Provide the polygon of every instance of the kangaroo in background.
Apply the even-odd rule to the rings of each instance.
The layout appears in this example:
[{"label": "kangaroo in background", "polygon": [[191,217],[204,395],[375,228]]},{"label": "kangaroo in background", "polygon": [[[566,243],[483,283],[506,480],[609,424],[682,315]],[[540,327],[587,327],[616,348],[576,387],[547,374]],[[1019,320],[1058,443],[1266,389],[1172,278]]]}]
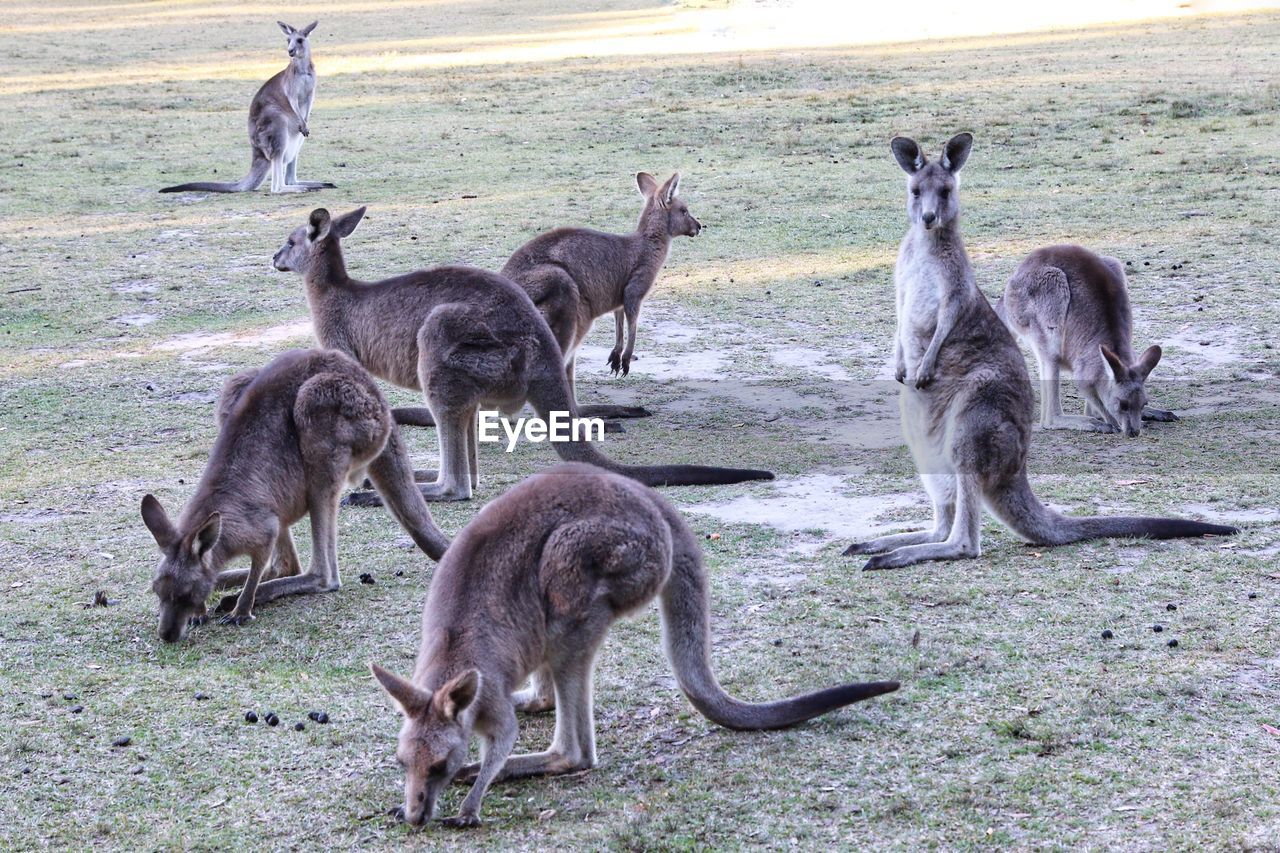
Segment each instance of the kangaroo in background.
[{"label": "kangaroo in background", "polygon": [[270,170],[272,193],[300,192],[323,188],[334,188],[336,184],[320,181],[299,181],[296,176],[297,162],[304,138],[310,135],[308,123],[314,99],[316,83],[315,69],[310,57],[309,36],[319,22],[313,22],[300,30],[278,21],[288,40],[289,65],[264,83],[251,101],[248,124],[252,158],[249,173],[238,182],[193,182],[162,188],[161,193],[196,191],[228,193],[256,190]]},{"label": "kangaroo in background", "polygon": [[[612,312],[615,320],[615,344],[608,361],[614,375],[628,375],[635,344],[641,303],[653,286],[665,262],[673,236],[697,236],[703,227],[678,196],[681,175],[675,173],[661,187],[650,173],[637,173],[636,184],[645,201],[636,231],[628,234],[612,234],[585,228],[558,228],[534,238],[515,251],[500,273],[520,285],[535,303],[550,327],[562,351],[570,395],[576,400],[575,373],[576,354],[597,318]],[[650,415],[644,407],[609,405],[578,405],[582,417],[636,418]],[[420,408],[408,407],[394,409],[398,424],[429,427],[433,423],[430,413]],[[628,330],[624,346],[624,320]]]},{"label": "kangaroo in background", "polygon": [[929,162],[914,140],[898,136],[890,143],[894,157],[907,174],[909,229],[901,244],[894,276],[897,296],[897,328],[894,351],[897,378],[904,386],[899,396],[903,433],[934,507],[934,529],[888,536],[848,547],[845,554],[873,554],[865,569],[895,568],[927,561],[979,557],[982,504],[1019,535],[1036,544],[1053,545],[1100,537],[1174,538],[1238,533],[1234,527],[1170,518],[1064,516],[1044,506],[1032,492],[1026,473],[1033,415],[1033,395],[1023,356],[1011,334],[978,288],[959,230],[958,173],[971,152],[972,136],[963,132],[949,140],[937,162]]},{"label": "kangaroo in background", "polygon": [[[612,623],[659,597],[664,648],[681,689],[700,713],[719,725],[738,730],[774,729],[796,724],[832,710],[898,689],[896,681],[847,684],[772,702],[753,704],[734,699],[722,689],[711,668],[708,586],[697,539],[675,508],[648,487],[597,468],[573,463],[533,475],[484,507],[458,536],[436,570],[424,608],[421,646],[411,680],[372,664],[372,671],[404,716],[396,755],[406,772],[402,819],[418,825],[433,817],[439,795],[458,774],[475,779],[458,815],[444,822],[454,826],[478,826],[482,797],[494,780],[573,772],[595,766],[592,674],[596,656]],[[518,732],[513,691],[535,670],[547,669],[554,684],[557,725],[548,751],[511,756]],[[473,734],[482,739],[480,764],[463,767]]]},{"label": "kangaroo in background", "polygon": [[[286,351],[263,368],[244,371],[226,381],[217,408],[219,431],[204,474],[176,524],[172,523],[157,499],[148,493],[141,502],[141,516],[163,554],[152,585],[160,601],[159,634],[165,642],[178,642],[189,626],[206,620],[205,602],[213,590],[244,584],[240,595],[223,597],[218,608],[224,624],[242,624],[251,619],[253,605],[284,596],[337,590],[340,584],[336,553],[338,500],[345,483],[368,476],[384,496],[392,513],[425,554],[438,561],[449,545],[414,484],[411,466],[386,402],[368,373],[344,353],[311,349]],[[311,517],[312,561],[309,572],[302,574],[289,528],[307,514]],[[251,557],[250,569],[222,571],[226,563],[242,554]],[[276,578],[259,584],[268,563],[272,563]]]},{"label": "kangaroo in background", "polygon": [[[1055,245],[1033,251],[1018,267],[995,306],[997,313],[1034,349],[1044,387],[1041,399],[1041,426],[1048,429],[1070,428],[1106,432],[1123,432],[1131,438],[1140,435],[1143,420],[1177,421],[1173,412],[1148,406],[1144,383],[1161,358],[1162,348],[1153,345],[1136,358],[1132,344],[1132,320],[1123,265],[1116,258],[1102,257],[1078,245]],[[1064,416],[1060,400],[1059,371],[1064,367],[1071,371],[1086,405],[1086,416]]]},{"label": "kangaroo in background", "polygon": [[[482,406],[514,414],[528,401],[544,421],[553,410],[579,414],[565,377],[560,347],[526,292],[503,276],[469,266],[440,266],[366,284],[348,277],[340,242],[354,231],[367,210],[363,207],[335,219],[324,209],[313,210],[309,223],[296,229],[273,258],[275,269],[302,273],[317,339],[326,347],[351,353],[374,375],[393,384],[423,392],[438,434],[441,466],[436,481],[421,486],[428,500],[468,500],[478,483],[478,411]],[[773,478],[769,471],[687,465],[631,466],[615,463],[584,440],[550,444],[562,458],[594,464],[652,485],[726,484]]]}]

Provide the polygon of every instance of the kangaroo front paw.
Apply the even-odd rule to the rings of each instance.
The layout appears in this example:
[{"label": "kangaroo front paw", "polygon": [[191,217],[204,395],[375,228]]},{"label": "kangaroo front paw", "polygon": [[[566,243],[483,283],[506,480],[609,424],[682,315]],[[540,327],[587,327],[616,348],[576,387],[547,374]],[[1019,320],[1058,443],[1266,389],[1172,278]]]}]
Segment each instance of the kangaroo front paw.
[{"label": "kangaroo front paw", "polygon": [[473,828],[481,826],[481,821],[477,814],[459,814],[449,818],[440,819],[441,825],[448,828],[461,829]]},{"label": "kangaroo front paw", "polygon": [[206,624],[209,618],[208,613],[203,613],[189,617],[188,622],[188,627],[198,627]]},{"label": "kangaroo front paw", "polygon": [[607,363],[613,375],[618,375],[622,368],[622,356],[621,351],[616,349],[611,351],[607,359]]},{"label": "kangaroo front paw", "polygon": [[239,627],[247,624],[254,619],[253,614],[239,614],[232,612],[222,617],[219,621],[220,624],[226,626],[235,626]]},{"label": "kangaroo front paw", "polygon": [[926,388],[934,382],[935,378],[935,365],[927,365],[922,363],[916,374],[914,381],[915,388],[920,389]]},{"label": "kangaroo front paw", "polygon": [[1120,432],[1119,428],[1102,419],[1094,418],[1089,425],[1089,429],[1095,432],[1107,434]]},{"label": "kangaroo front paw", "polygon": [[382,497],[374,490],[371,489],[366,491],[354,491],[345,496],[340,502],[340,506],[367,507],[379,507],[383,505]]},{"label": "kangaroo front paw", "polygon": [[477,763],[471,763],[460,768],[452,781],[452,784],[459,785],[472,785],[478,774],[480,765]]}]

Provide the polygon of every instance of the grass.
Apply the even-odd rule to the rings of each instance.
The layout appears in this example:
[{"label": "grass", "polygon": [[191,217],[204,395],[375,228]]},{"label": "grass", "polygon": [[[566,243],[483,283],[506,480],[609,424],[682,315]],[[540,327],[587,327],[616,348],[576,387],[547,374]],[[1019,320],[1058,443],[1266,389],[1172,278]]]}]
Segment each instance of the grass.
[{"label": "grass", "polygon": [[[59,8],[7,3],[0,96],[7,118],[0,162],[0,565],[7,594],[0,602],[0,846],[125,848],[382,846],[687,848],[740,846],[1270,848],[1280,845],[1279,739],[1262,727],[1280,724],[1276,563],[1277,311],[1277,15],[1209,17],[1000,38],[799,52],[562,59],[518,63],[394,65],[423,38],[462,46],[549,39],[567,25],[554,4],[389,3],[317,5],[314,42],[320,86],[300,175],[341,185],[316,196],[158,196],[165,183],[244,174],[244,111],[254,86],[282,61],[281,38],[257,6],[181,3]],[[904,223],[902,181],[886,141],[907,132],[933,150],[959,128],[978,136],[962,187],[966,234],[981,286],[993,295],[1028,249],[1069,238],[1130,262],[1139,344],[1168,343],[1154,394],[1185,417],[1136,439],[1037,432],[1031,474],[1044,499],[1077,511],[1205,513],[1246,521],[1232,542],[1102,542],[1034,551],[989,521],[983,559],[863,576],[832,533],[727,523],[690,511],[711,566],[717,670],[731,691],[756,700],[852,678],[901,678],[901,692],[782,733],[739,734],[712,727],[679,695],[660,652],[654,613],[617,626],[600,660],[596,690],[600,767],[582,776],[497,786],[485,801],[486,827],[470,834],[414,833],[386,818],[401,782],[392,754],[397,721],[366,672],[368,659],[408,671],[431,567],[383,512],[343,511],[338,552],[347,584],[338,594],[265,607],[246,629],[206,627],[175,648],[157,641],[149,580],[155,554],[136,507],[148,490],[175,507],[191,493],[214,437],[212,405],[224,376],[307,339],[286,331],[306,314],[298,279],[270,271],[269,256],[314,205],[371,210],[347,249],[353,274],[370,278],[452,260],[495,268],[526,238],[561,223],[629,229],[639,209],[631,174],[679,170],[703,236],[678,242],[642,320],[635,372],[622,382],[580,359],[581,398],[644,402],[657,412],[605,445],[618,459],[751,463],[793,481],[835,472],[847,497],[920,493],[901,442],[872,440],[868,423],[893,423],[895,389],[881,379],[893,326],[891,269]],[[442,527],[456,533],[483,503],[554,459],[546,446],[522,445],[512,454],[484,447],[478,500],[435,510]],[[778,485],[665,490],[682,507],[778,497]],[[645,20],[663,10],[607,1],[599,20]],[[552,721],[524,720],[521,747],[542,748]],[[923,499],[878,520],[906,524],[924,515]],[[280,728],[244,724],[246,709],[280,714]],[[419,459],[434,454],[433,432],[411,436]],[[292,730],[315,707],[334,722]],[[83,608],[101,588],[119,604]]]}]

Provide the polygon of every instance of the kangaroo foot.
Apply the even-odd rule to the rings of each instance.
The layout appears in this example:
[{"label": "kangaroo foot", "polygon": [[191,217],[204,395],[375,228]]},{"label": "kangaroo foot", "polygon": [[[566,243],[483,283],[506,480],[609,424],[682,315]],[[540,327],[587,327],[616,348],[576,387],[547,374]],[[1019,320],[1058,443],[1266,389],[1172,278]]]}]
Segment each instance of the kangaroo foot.
[{"label": "kangaroo foot", "polygon": [[481,826],[481,821],[477,814],[467,814],[463,813],[449,818],[440,819],[440,824],[445,827],[456,829],[462,829],[473,828]]},{"label": "kangaroo foot", "polygon": [[1169,422],[1175,422],[1181,419],[1172,411],[1146,407],[1143,412],[1142,417],[1142,421]]},{"label": "kangaroo foot", "polygon": [[[643,407],[602,404],[579,406],[579,417],[598,417],[608,419],[630,419],[648,417],[653,413]],[[609,427],[606,423],[606,432]]]},{"label": "kangaroo foot", "polygon": [[[424,469],[415,469],[413,473],[415,483],[435,483],[438,479],[438,473],[436,470]],[[360,488],[364,490],[371,490],[375,488],[371,480],[365,478],[362,483]]]},{"label": "kangaroo foot", "polygon": [[340,503],[341,506],[367,507],[378,507],[383,506],[383,501],[380,495],[371,489],[367,491],[354,491],[345,496]]},{"label": "kangaroo foot", "polygon": [[403,426],[426,427],[435,427],[435,422],[429,409],[425,407],[397,407],[392,409],[392,416],[396,424]]},{"label": "kangaroo foot", "polygon": [[470,494],[466,493],[461,487],[452,487],[433,483],[420,485],[420,490],[425,500],[429,502],[445,502],[470,500]]}]

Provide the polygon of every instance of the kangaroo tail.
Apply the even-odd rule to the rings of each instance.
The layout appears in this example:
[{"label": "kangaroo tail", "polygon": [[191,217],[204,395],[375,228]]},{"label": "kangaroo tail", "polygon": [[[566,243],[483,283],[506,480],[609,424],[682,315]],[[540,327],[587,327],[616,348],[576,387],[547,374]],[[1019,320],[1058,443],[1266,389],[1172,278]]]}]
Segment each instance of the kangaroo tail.
[{"label": "kangaroo tail", "polygon": [[[765,470],[730,468],[695,465],[671,465],[637,466],[618,463],[606,456],[585,440],[551,443],[562,459],[591,464],[614,472],[650,486],[715,485],[774,479],[774,473]],[[573,418],[578,418],[578,408],[569,393],[567,382],[562,371],[556,369],[556,378],[531,385],[529,399],[541,418],[548,419],[552,411],[568,411]],[[549,362],[558,365],[559,360]]]},{"label": "kangaroo tail", "polygon": [[414,480],[414,473],[408,453],[397,427],[393,424],[387,443],[382,452],[368,466],[368,477],[384,500],[385,505],[422,551],[438,563],[449,545],[449,540],[436,524],[426,503]]},{"label": "kangaroo tail", "polygon": [[1174,518],[1142,517],[1083,517],[1065,516],[1046,507],[1033,493],[1024,472],[1013,487],[991,500],[992,511],[1019,535],[1035,544],[1056,545],[1098,538],[1138,538],[1165,539],[1216,535],[1220,536],[1233,535],[1240,531],[1235,527]]},{"label": "kangaroo tail", "polygon": [[208,182],[193,182],[162,188],[159,193],[171,193],[189,191],[200,191],[220,193],[235,193],[255,190],[262,183],[266,176],[270,165],[269,161],[262,157],[255,155],[253,159],[249,173],[239,181],[230,183]]},{"label": "kangaroo tail", "polygon": [[846,684],[763,704],[742,702],[726,693],[714,675],[709,660],[710,634],[707,584],[700,553],[692,534],[674,509],[668,508],[667,517],[673,528],[673,568],[659,598],[664,648],[680,687],[697,710],[713,722],[734,730],[758,730],[782,728],[796,724],[844,706],[897,690],[900,686],[896,680]]}]

